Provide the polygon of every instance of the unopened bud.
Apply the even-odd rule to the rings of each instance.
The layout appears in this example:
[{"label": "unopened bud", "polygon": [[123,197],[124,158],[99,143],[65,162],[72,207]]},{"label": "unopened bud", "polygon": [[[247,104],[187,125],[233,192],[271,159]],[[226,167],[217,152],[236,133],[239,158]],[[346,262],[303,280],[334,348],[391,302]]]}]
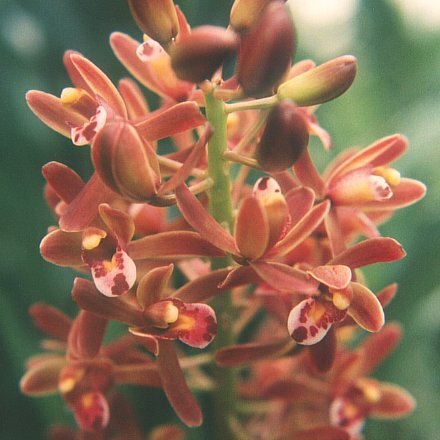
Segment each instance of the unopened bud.
[{"label": "unopened bud", "polygon": [[277,0],[270,3],[265,9],[259,20],[248,34],[243,36],[238,62],[237,73],[237,79],[247,96],[257,96],[267,93],[283,76],[290,65],[295,49],[295,31],[290,15],[283,1]]},{"label": "unopened bud", "polygon": [[354,80],[356,73],[357,66],[355,57],[348,55],[339,57],[320,65],[292,78],[279,86],[277,93],[278,99],[291,99],[299,106],[309,106],[319,104],[336,98],[342,94],[350,87]]},{"label": "unopened bud", "polygon": [[144,201],[156,194],[160,181],[159,165],[153,149],[146,141],[141,138],[134,127],[126,121],[116,120],[105,125],[94,139],[92,146],[92,159],[97,172],[105,184],[124,197],[134,201]]},{"label": "unopened bud", "polygon": [[308,145],[309,136],[306,122],[302,114],[291,101],[285,100],[276,105],[269,114],[266,125],[259,143],[256,150],[256,159],[263,169],[268,172],[277,172],[285,170],[294,164]]},{"label": "unopened bud", "polygon": [[142,31],[150,37],[162,44],[168,44],[179,33],[179,25],[175,7],[172,0],[127,0],[132,14],[137,24]]},{"label": "unopened bud", "polygon": [[247,31],[257,23],[264,9],[271,0],[235,0],[230,13],[230,23],[232,27],[236,30],[240,32]]},{"label": "unopened bud", "polygon": [[236,34],[223,28],[214,26],[202,26],[192,30],[190,34],[186,35],[178,40],[171,50],[171,64],[178,78],[182,80],[198,83],[206,79],[210,79],[215,72],[222,64],[226,58],[233,55],[237,48],[238,42]]}]

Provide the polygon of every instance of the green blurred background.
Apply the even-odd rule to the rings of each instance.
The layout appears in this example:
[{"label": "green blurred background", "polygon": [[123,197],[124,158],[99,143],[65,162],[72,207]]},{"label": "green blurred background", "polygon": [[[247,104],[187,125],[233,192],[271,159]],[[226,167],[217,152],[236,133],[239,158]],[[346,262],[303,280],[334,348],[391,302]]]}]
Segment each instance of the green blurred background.
[{"label": "green blurred background", "polygon": [[[338,55],[351,52],[359,59],[359,73],[354,85],[343,97],[320,108],[318,115],[321,123],[334,137],[334,153],[350,145],[366,145],[385,135],[400,131],[409,137],[412,146],[406,156],[397,162],[402,174],[424,181],[428,187],[427,197],[421,202],[396,214],[392,221],[382,227],[383,235],[393,236],[403,244],[408,254],[403,261],[371,269],[366,273],[372,288],[376,290],[395,280],[401,285],[397,297],[387,310],[387,320],[399,320],[405,326],[405,339],[394,355],[378,370],[378,376],[406,387],[417,398],[418,406],[413,416],[402,421],[378,423],[367,422],[367,439],[438,439],[440,430],[440,373],[440,290],[438,279],[440,256],[440,148],[440,1],[433,0],[292,0],[291,4],[296,19],[299,37],[298,59],[309,57],[321,62]],[[59,398],[32,399],[19,395],[18,384],[26,357],[38,352],[39,336],[27,316],[27,309],[34,301],[44,301],[56,305],[72,315],[75,310],[69,295],[73,274],[44,262],[39,256],[38,245],[52,219],[42,198],[43,179],[40,172],[41,166],[52,159],[66,163],[85,177],[90,171],[88,149],[73,148],[70,142],[43,125],[27,108],[23,95],[29,89],[38,89],[57,94],[69,84],[61,59],[64,50],[73,48],[88,56],[115,81],[126,74],[113,55],[108,44],[108,35],[115,30],[124,31],[139,39],[141,35],[134,24],[124,1],[87,0],[0,0],[0,137],[1,141],[0,172],[1,215],[0,262],[0,372],[0,439],[43,439],[50,422],[72,422],[71,417]],[[191,24],[212,23],[226,25],[231,1],[209,0],[176,1],[187,14]],[[145,424],[157,423],[170,412],[165,405],[156,405],[140,391],[134,391],[138,403],[136,411]],[[317,143],[311,146],[314,155],[325,156]]]}]

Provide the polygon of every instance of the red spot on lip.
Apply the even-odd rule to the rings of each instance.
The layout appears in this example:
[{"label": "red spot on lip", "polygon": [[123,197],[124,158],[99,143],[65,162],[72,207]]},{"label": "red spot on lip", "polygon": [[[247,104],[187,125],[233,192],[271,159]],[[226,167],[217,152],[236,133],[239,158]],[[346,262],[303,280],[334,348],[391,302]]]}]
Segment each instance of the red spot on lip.
[{"label": "red spot on lip", "polygon": [[263,177],[258,184],[258,189],[261,190],[266,190],[268,185],[269,177]]},{"label": "red spot on lip", "polygon": [[302,326],[301,326],[294,330],[294,331],[292,334],[292,338],[299,343],[304,341],[307,337],[307,331],[306,327]]},{"label": "red spot on lip", "polygon": [[119,273],[113,278],[114,284],[111,290],[113,295],[120,295],[124,293],[129,290],[129,286],[126,280],[126,276],[121,273]]}]

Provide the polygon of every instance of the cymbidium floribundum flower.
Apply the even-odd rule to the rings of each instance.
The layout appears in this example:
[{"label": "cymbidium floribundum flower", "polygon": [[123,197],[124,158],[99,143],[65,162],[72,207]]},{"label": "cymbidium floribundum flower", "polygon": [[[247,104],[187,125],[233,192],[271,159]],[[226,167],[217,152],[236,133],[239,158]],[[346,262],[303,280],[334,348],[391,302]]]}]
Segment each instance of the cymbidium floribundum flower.
[{"label": "cymbidium floribundum flower", "polygon": [[21,381],[20,385],[23,392],[33,396],[38,396],[59,393],[72,411],[79,426],[85,432],[101,432],[109,428],[110,409],[118,398],[114,391],[116,384],[135,384],[153,387],[160,387],[160,379],[155,366],[148,357],[136,348],[136,341],[134,337],[127,336],[103,346],[102,342],[108,321],[82,310],[73,321],[57,309],[39,302],[30,308],[30,313],[37,327],[51,337],[44,342],[47,352],[29,359],[26,372]]},{"label": "cymbidium floribundum flower", "polygon": [[[89,281],[80,278],[76,279],[72,292],[73,298],[80,307],[103,318],[119,321],[130,325],[130,331],[147,350],[157,356],[158,372],[161,378],[163,388],[171,404],[181,419],[189,426],[199,425],[202,420],[200,408],[187,386],[177,359],[177,355],[170,341],[177,339],[192,347],[205,348],[213,339],[217,330],[217,323],[215,313],[211,307],[202,303],[186,303],[168,291],[167,285],[173,270],[173,265],[156,268],[152,270],[141,279],[137,288],[135,299],[128,296],[124,296],[111,300],[102,296]],[[208,283],[204,288],[209,289]]]},{"label": "cymbidium floribundum flower", "polygon": [[[259,180],[255,185],[253,195],[243,200],[237,215],[234,237],[215,222],[184,185],[176,189],[177,204],[182,214],[191,226],[206,240],[218,248],[230,254],[241,266],[233,268],[225,281],[225,285],[245,274],[254,273],[259,279],[280,290],[297,290],[304,293],[312,293],[316,291],[318,283],[304,271],[280,262],[280,259],[301,243],[323,220],[329,209],[328,201],[313,206],[314,198],[313,193],[305,189],[296,189],[284,197],[279,186],[274,179],[266,177]],[[294,212],[292,217],[289,212],[291,207]]]}]

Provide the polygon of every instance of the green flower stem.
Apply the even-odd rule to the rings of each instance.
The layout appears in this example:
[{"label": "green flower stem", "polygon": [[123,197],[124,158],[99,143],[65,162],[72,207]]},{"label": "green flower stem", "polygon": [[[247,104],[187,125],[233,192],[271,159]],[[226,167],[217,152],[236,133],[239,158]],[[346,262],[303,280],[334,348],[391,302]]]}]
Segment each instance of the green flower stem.
[{"label": "green flower stem", "polygon": [[265,109],[270,108],[276,105],[279,100],[277,94],[272,96],[258,99],[247,101],[242,101],[235,103],[228,104],[224,104],[225,110],[227,114],[237,111],[249,110],[256,109]]},{"label": "green flower stem", "polygon": [[[222,158],[227,148],[226,115],[223,102],[214,98],[213,94],[210,92],[205,94],[205,102],[206,116],[213,129],[213,135],[208,144],[208,173],[213,182],[213,186],[209,189],[209,209],[212,216],[222,225],[232,232],[233,228],[233,217],[231,195],[231,182],[229,170],[230,164]],[[224,368],[214,367],[217,386],[213,396],[215,413],[214,417],[215,425],[214,432],[210,432],[210,438],[218,440],[233,440],[234,436],[227,422],[234,416],[236,396],[235,397],[236,372],[231,368]],[[218,323],[218,333],[213,344],[213,350],[234,344],[234,335],[232,329],[234,314],[231,292],[226,292],[214,299],[212,303],[217,315]],[[216,269],[230,266],[232,262],[230,256],[213,260],[212,268]]]}]

